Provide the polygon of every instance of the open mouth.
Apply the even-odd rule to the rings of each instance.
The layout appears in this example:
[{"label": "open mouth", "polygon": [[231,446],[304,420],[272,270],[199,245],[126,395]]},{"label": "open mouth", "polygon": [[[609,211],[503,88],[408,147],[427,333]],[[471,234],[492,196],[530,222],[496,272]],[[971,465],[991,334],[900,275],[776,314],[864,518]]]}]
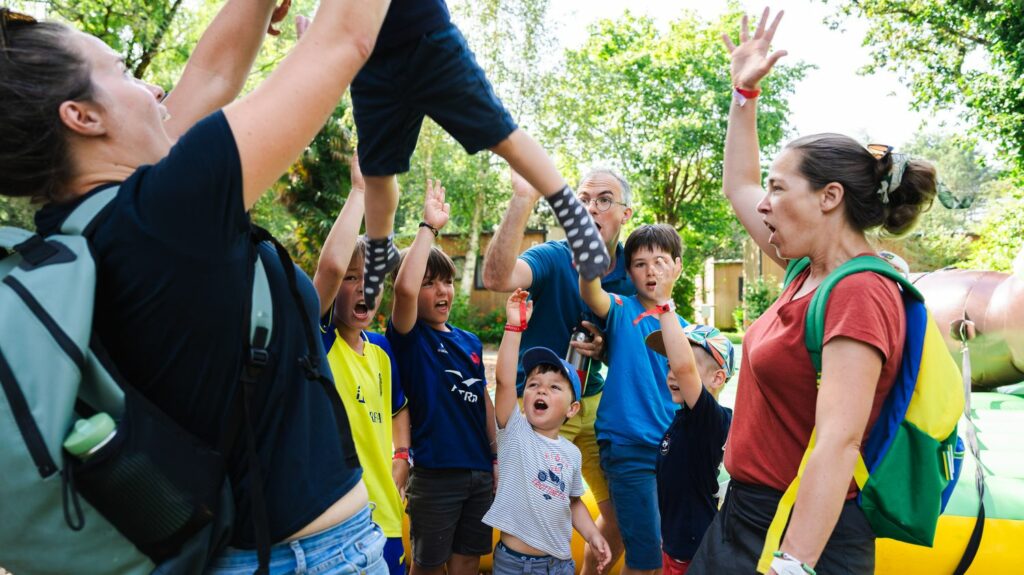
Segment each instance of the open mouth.
[{"label": "open mouth", "polygon": [[677,385],[673,384],[669,384],[669,387],[670,391],[675,392],[676,392],[680,391],[680,387]]},{"label": "open mouth", "polygon": [[358,301],[353,307],[352,313],[354,317],[361,320],[366,319],[369,315],[369,309],[364,301]]},{"label": "open mouth", "polygon": [[446,300],[442,300],[435,303],[435,309],[440,312],[448,312],[449,308],[449,302]]},{"label": "open mouth", "polygon": [[776,232],[776,228],[770,224],[769,224],[765,219],[764,224],[769,230],[771,234],[769,238],[769,243],[773,239]]},{"label": "open mouth", "polygon": [[538,412],[545,412],[548,408],[548,404],[542,399],[538,399],[534,401],[533,406],[534,410]]},{"label": "open mouth", "polygon": [[655,281],[649,281],[645,283],[646,288],[651,291],[653,291],[657,286],[657,282]]}]

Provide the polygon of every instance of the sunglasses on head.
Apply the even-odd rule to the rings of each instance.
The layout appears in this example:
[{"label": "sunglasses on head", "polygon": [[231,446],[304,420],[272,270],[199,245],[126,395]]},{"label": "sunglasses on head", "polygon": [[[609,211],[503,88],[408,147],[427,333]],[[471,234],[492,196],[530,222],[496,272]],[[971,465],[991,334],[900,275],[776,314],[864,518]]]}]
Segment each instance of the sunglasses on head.
[{"label": "sunglasses on head", "polygon": [[37,19],[32,16],[11,10],[3,6],[0,10],[0,50],[4,49],[8,46],[7,35],[9,30],[13,30],[17,28],[37,23]]},{"label": "sunglasses on head", "polygon": [[873,144],[875,143],[866,145],[867,149],[876,160],[880,160],[893,151],[893,146],[882,144]]}]

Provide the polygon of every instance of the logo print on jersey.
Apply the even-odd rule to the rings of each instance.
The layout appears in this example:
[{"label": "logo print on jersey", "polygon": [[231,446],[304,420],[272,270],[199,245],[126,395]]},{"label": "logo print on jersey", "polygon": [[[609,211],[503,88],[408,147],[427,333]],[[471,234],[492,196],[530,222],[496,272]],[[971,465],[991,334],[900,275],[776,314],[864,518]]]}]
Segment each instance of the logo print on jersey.
[{"label": "logo print on jersey", "polygon": [[448,354],[448,352],[445,348],[443,342],[441,342],[438,349],[435,351],[438,353]]},{"label": "logo print on jersey", "polygon": [[474,364],[475,365],[480,365],[480,360],[481,362],[479,355],[475,352],[474,351],[471,355],[471,360]]},{"label": "logo print on jersey", "polygon": [[[466,403],[477,403],[480,397],[475,393],[466,389],[459,389],[457,384],[453,384],[450,389],[451,392],[454,392],[459,394]],[[464,378],[463,374],[459,371],[450,369],[444,371],[446,373],[454,375],[459,379],[459,383],[468,388],[483,380],[479,378]]]}]

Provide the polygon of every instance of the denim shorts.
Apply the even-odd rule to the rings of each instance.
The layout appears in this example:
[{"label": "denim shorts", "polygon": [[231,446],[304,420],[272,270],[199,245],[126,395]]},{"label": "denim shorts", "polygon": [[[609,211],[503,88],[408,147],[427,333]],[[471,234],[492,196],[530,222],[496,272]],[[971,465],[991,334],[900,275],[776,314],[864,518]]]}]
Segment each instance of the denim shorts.
[{"label": "denim shorts", "polygon": [[413,550],[413,560],[416,565],[427,568],[437,567],[445,563],[453,553],[470,556],[480,556],[490,552],[493,540],[493,529],[481,521],[493,502],[493,476],[491,472],[465,469],[429,469],[413,466],[407,494],[408,498],[407,511],[410,517],[410,534]]},{"label": "denim shorts", "polygon": [[572,558],[564,560],[551,556],[533,556],[520,553],[510,549],[499,541],[494,549],[492,575],[575,575],[575,562]]},{"label": "denim shorts", "polygon": [[450,24],[391,50],[373,54],[354,79],[351,88],[354,118],[358,134],[358,151],[362,173],[369,176],[387,176],[408,171],[410,158],[415,148],[424,116],[429,116],[460,143],[471,154],[492,147],[504,140],[516,129],[516,124],[498,97],[458,28]]},{"label": "denim shorts", "polygon": [[[275,544],[271,548],[269,572],[273,575],[295,574],[324,575],[388,575],[388,568],[383,558],[383,551],[386,539],[381,529],[371,521],[370,511],[368,506],[343,522],[324,531],[292,541]],[[258,567],[257,551],[229,548],[214,559],[206,573],[216,575],[251,575]]]},{"label": "denim shorts", "polygon": [[661,569],[662,557],[660,528],[661,523],[657,494],[656,465],[659,446],[617,445],[607,441],[599,441],[601,465],[605,473],[625,550],[625,562],[628,567],[640,570]]}]

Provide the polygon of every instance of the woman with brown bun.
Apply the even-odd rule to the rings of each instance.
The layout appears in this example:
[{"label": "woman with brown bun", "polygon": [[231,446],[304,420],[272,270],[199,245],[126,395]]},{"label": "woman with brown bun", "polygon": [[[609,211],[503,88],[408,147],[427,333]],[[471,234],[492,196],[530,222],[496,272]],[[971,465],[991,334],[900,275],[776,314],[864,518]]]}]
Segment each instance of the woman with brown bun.
[{"label": "woman with brown bun", "polygon": [[767,8],[752,37],[744,16],[738,46],[724,38],[731,55],[731,78],[736,90],[730,112],[722,188],[741,222],[761,249],[784,268],[789,260],[810,258],[810,266],[786,287],[776,302],[750,328],[745,336],[733,425],[723,458],[732,478],[723,507],[706,534],[688,574],[753,573],[782,493],[794,478],[813,429],[817,429],[816,446],[809,457],[789,525],[770,572],[782,575],[810,573],[872,573],[874,569],[874,534],[857,503],[852,471],[867,430],[876,418],[900,365],[905,334],[904,310],[897,284],[874,273],[860,273],[843,278],[832,291],[826,308],[820,387],[804,342],[805,317],[813,292],[829,273],[856,256],[874,253],[867,232],[878,229],[897,235],[908,232],[935,196],[935,170],[928,164],[879,147],[875,154],[849,137],[836,134],[809,135],[789,142],[770,166],[766,190],[762,188],[756,117],[758,86],[784,52],[769,53],[769,46],[782,15],[781,11],[769,25]]},{"label": "woman with brown bun", "polygon": [[[366,490],[351,439],[340,432],[325,387],[309,377],[309,363],[327,364],[317,337],[318,301],[312,282],[298,269],[294,299],[284,265],[266,241],[254,248],[248,212],[314,137],[371,51],[389,2],[385,0],[334,0],[322,2],[318,16],[292,52],[258,88],[235,102],[274,8],[271,0],[230,0],[205,36],[176,89],[165,101],[162,89],[134,78],[119,55],[100,40],[56,22],[40,22],[3,10],[0,44],[0,194],[30,197],[43,204],[35,220],[40,235],[56,233],[65,217],[86,198],[116,188],[116,194],[96,228],[88,234],[99,268],[94,329],[124,378],[192,434],[215,446],[237,394],[248,341],[247,322],[255,249],[260,250],[275,305],[268,361],[249,404],[271,542],[270,571],[276,574],[309,568],[324,573],[387,572],[380,555],[386,538],[370,519]],[[253,480],[243,440],[225,454],[237,510],[232,541],[211,567],[213,573],[252,573],[257,566]]]}]

